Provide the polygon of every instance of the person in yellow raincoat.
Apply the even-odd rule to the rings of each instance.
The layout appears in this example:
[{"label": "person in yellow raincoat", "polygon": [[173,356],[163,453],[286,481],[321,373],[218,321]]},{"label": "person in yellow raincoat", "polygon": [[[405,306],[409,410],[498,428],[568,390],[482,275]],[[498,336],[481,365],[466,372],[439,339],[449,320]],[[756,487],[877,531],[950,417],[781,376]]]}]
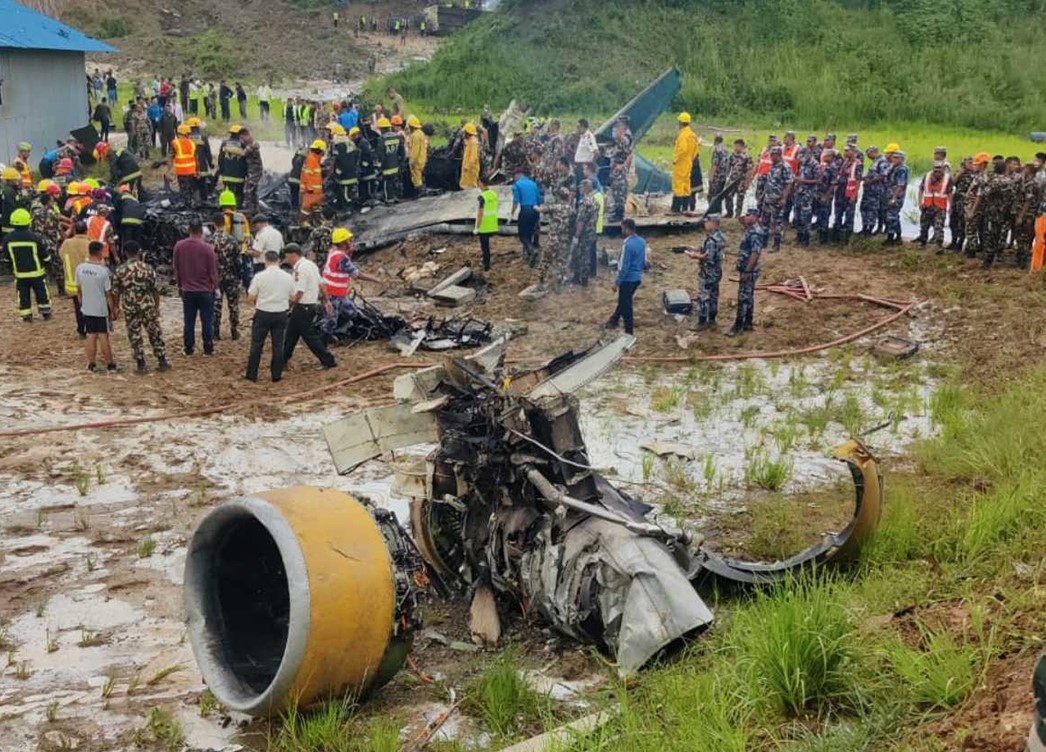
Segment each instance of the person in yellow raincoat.
[{"label": "person in yellow raincoat", "polygon": [[424,181],[424,171],[427,163],[429,142],[428,138],[423,131],[420,119],[412,115],[407,119],[407,124],[410,131],[407,143],[411,182],[415,196],[422,189]]},{"label": "person in yellow raincoat", "polygon": [[462,129],[466,136],[462,158],[461,175],[459,184],[462,189],[478,187],[480,172],[480,146],[475,123],[467,122]]},{"label": "person in yellow raincoat", "polygon": [[691,193],[691,170],[699,149],[699,142],[697,136],[690,126],[692,116],[687,112],[681,112],[677,119],[679,130],[674,149],[672,179],[673,196],[671,212],[682,212],[689,204]]}]

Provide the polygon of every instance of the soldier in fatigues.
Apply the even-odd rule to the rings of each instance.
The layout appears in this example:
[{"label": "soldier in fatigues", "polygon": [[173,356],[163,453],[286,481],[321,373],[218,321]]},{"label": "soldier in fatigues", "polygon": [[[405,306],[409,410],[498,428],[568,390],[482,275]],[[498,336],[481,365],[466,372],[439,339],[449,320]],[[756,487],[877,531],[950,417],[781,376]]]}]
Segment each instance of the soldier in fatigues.
[{"label": "soldier in fatigues", "polygon": [[998,162],[981,193],[979,209],[983,212],[985,230],[982,239],[984,254],[983,268],[990,268],[1003,253],[1010,221],[1012,200],[1011,183],[1007,174],[1005,162]]},{"label": "soldier in fatigues", "polygon": [[229,311],[230,335],[233,340],[239,339],[239,307],[243,269],[241,243],[230,233],[225,230],[225,214],[219,214],[212,225],[214,229],[208,241],[213,246],[218,260],[219,274],[219,290],[215,298],[213,332],[215,340],[219,340],[224,299]]},{"label": "soldier in fatigues", "polygon": [[1038,168],[1036,162],[1029,162],[1024,165],[1020,190],[1017,202],[1018,206],[1014,227],[1014,238],[1017,250],[1016,265],[1020,268],[1027,269],[1030,263],[1032,247],[1035,237],[1035,223],[1044,201],[1043,189],[1036,179]]},{"label": "soldier in fatigues", "polygon": [[868,147],[867,156],[873,161],[863,179],[863,188],[859,208],[862,222],[861,235],[869,237],[879,231],[879,218],[885,177],[889,164],[885,157],[880,154],[878,147],[873,145]]},{"label": "soldier in fatigues", "polygon": [[134,132],[138,156],[143,159],[148,159],[150,155],[152,140],[152,134],[149,120],[143,107],[140,103],[135,105],[131,121]]},{"label": "soldier in fatigues", "polygon": [[158,361],[158,371],[165,371],[169,369],[159,316],[159,288],[155,270],[140,258],[140,248],[137,242],[131,241],[124,245],[123,251],[127,260],[115,272],[112,282],[112,289],[118,305],[124,316],[129,340],[135,357],[138,373],[147,371],[142,332],[144,327],[154,354]]},{"label": "soldier in fatigues", "polygon": [[952,188],[952,202],[949,223],[952,240],[948,247],[949,250],[961,251],[965,241],[965,215],[968,192],[975,175],[973,168],[973,157],[965,157],[962,161],[959,171],[955,176]]},{"label": "soldier in fatigues", "polygon": [[262,158],[260,152],[260,145],[254,139],[246,128],[240,130],[239,136],[243,147],[243,155],[246,166],[246,177],[244,182],[243,209],[247,214],[252,214],[258,211],[258,189],[264,172]]},{"label": "soldier in fatigues", "polygon": [[708,209],[710,213],[721,213],[723,193],[726,186],[729,169],[730,155],[726,147],[723,143],[723,134],[716,132],[711,159],[711,172],[709,180],[709,189],[710,203]]},{"label": "soldier in fatigues", "polygon": [[325,207],[322,212],[322,222],[312,230],[306,242],[304,249],[306,256],[322,269],[325,264],[332,243],[333,223],[335,212],[329,207]]},{"label": "soldier in fatigues", "polygon": [[822,173],[820,165],[812,150],[804,146],[798,151],[799,163],[798,171],[795,177],[794,204],[796,214],[797,242],[800,246],[808,247],[810,243],[810,231],[815,199],[815,195],[822,178]]},{"label": "soldier in fatigues", "polygon": [[32,223],[32,231],[36,233],[43,242],[43,252],[51,258],[53,275],[60,290],[64,288],[64,270],[61,258],[58,252],[64,236],[60,215],[57,211],[51,194],[43,191],[33,202],[31,207]]},{"label": "soldier in fatigues", "polygon": [[570,265],[573,283],[587,287],[592,267],[592,259],[595,255],[596,237],[596,230],[599,208],[593,193],[593,185],[591,180],[586,179],[581,182],[581,196],[577,208],[570,254]]},{"label": "soldier in fatigues", "polygon": [[886,205],[886,234],[885,245],[901,245],[901,213],[905,203],[909,173],[908,167],[905,163],[906,152],[897,149],[891,155],[891,166],[887,177],[884,197]]},{"label": "soldier in fatigues", "polygon": [[785,213],[794,178],[791,170],[782,158],[782,147],[773,145],[770,150],[770,167],[765,177],[760,204],[761,223],[768,228],[773,240],[772,253],[780,250],[783,230],[786,219]]},{"label": "soldier in fatigues", "polygon": [[624,219],[629,189],[629,175],[632,163],[633,137],[626,119],[622,119],[615,124],[613,133],[614,139],[608,154],[610,165],[609,207],[607,213],[611,222],[619,222]]},{"label": "soldier in fatigues", "polygon": [[750,207],[742,218],[745,232],[740,246],[736,269],[740,274],[736,321],[727,336],[736,336],[742,332],[753,330],[755,285],[760,271],[760,259],[768,238],[768,231],[761,225],[758,210]]},{"label": "soldier in fatigues", "polygon": [[834,200],[835,223],[832,232],[834,242],[848,243],[853,231],[856,207],[861,180],[863,176],[863,160],[858,158],[858,151],[855,145],[849,143],[845,150],[845,155],[837,177]]},{"label": "soldier in fatigues", "polygon": [[705,219],[706,236],[700,252],[687,251],[687,255],[699,262],[698,318],[695,330],[700,331],[715,327],[718,313],[719,286],[722,278],[723,266],[727,242],[720,228],[720,214],[708,214]]},{"label": "soldier in fatigues", "polygon": [[826,148],[822,152],[819,166],[821,171],[820,180],[814,195],[814,212],[819,238],[819,243],[823,245],[828,243],[830,220],[835,187],[837,180],[841,163],[835,150]]},{"label": "soldier in fatigues", "polygon": [[552,289],[558,291],[564,278],[570,251],[574,192],[565,186],[559,186],[546,204],[541,207],[541,211],[548,220],[548,237],[541,247],[541,253],[538,266],[540,286],[543,290],[550,283]]},{"label": "soldier in fatigues", "polygon": [[973,258],[980,249],[983,240],[981,236],[984,224],[983,219],[982,194],[987,184],[987,176],[986,169],[991,159],[989,154],[982,152],[973,157],[972,170],[972,176],[966,194],[964,203],[965,209],[964,249],[967,257]]},{"label": "soldier in fatigues", "polygon": [[744,199],[751,178],[753,167],[752,157],[746,152],[746,142],[742,139],[736,139],[734,143],[734,150],[729,159],[725,191],[723,197],[726,217],[740,216],[743,209]]}]

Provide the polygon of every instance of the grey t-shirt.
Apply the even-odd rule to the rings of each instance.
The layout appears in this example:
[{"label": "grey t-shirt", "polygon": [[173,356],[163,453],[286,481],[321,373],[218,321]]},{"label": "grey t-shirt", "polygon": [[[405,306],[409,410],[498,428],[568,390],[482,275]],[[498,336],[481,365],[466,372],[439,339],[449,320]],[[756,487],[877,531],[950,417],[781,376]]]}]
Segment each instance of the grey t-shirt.
[{"label": "grey t-shirt", "polygon": [[84,316],[108,317],[109,313],[108,302],[106,293],[111,290],[111,277],[108,268],[103,265],[84,262],[78,266],[75,274],[77,284],[82,295],[81,311]]}]

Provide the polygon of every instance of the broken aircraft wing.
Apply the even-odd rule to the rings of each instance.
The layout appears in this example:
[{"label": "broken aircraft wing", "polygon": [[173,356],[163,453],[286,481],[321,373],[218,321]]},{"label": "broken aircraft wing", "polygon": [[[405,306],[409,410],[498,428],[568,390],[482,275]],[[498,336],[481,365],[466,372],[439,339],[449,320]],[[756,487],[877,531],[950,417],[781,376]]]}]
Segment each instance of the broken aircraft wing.
[{"label": "broken aircraft wing", "polygon": [[338,474],[346,474],[365,462],[389,451],[418,444],[437,441],[436,422],[432,411],[414,411],[414,405],[407,403],[399,403],[390,406],[367,409],[326,425],[322,429]]}]

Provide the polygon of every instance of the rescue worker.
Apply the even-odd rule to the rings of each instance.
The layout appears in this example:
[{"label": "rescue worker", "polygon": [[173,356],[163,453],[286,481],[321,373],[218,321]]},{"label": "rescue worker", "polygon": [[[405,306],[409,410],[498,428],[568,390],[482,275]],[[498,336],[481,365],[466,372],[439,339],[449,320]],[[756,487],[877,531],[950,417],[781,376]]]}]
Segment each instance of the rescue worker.
[{"label": "rescue worker", "polygon": [[990,154],[981,151],[972,158],[972,176],[964,199],[965,214],[964,249],[967,257],[973,258],[981,247],[983,241],[984,219],[981,202],[981,195],[987,184],[986,168],[991,160]]},{"label": "rescue worker", "polygon": [[938,254],[944,251],[944,227],[951,197],[950,179],[943,161],[936,161],[931,171],[926,174],[920,184],[918,194],[920,213],[920,234],[917,241],[924,248],[929,241],[930,228],[933,227],[933,241],[938,247]]},{"label": "rescue worker", "polygon": [[42,182],[38,195],[33,201],[31,207],[32,229],[43,241],[45,254],[51,258],[52,272],[60,289],[63,282],[63,271],[58,251],[65,234],[63,228],[64,217],[57,210],[52,189],[57,187],[52,183],[46,184]]},{"label": "rescue worker", "polygon": [[334,209],[326,205],[322,212],[322,219],[319,225],[312,230],[303,249],[310,260],[314,261],[321,269],[325,263],[331,246],[334,227],[333,222],[335,215]]},{"label": "rescue worker", "polygon": [[369,200],[375,195],[375,186],[379,176],[380,168],[369,140],[362,135],[362,130],[358,126],[349,129],[349,138],[359,151],[359,184],[358,191],[360,200],[364,201]]},{"label": "rescue worker", "polygon": [[698,312],[695,330],[700,331],[716,327],[718,310],[719,288],[722,277],[727,241],[720,229],[721,215],[713,213],[705,217],[704,226],[706,237],[699,252],[688,250],[686,255],[699,262]]},{"label": "rescue worker", "polygon": [[239,136],[242,130],[241,126],[235,124],[229,127],[228,137],[221,145],[218,157],[217,174],[222,184],[223,189],[231,191],[236,199],[236,204],[241,207],[244,203],[244,185],[247,175],[247,165],[245,157],[245,147]]},{"label": "rescue worker", "polygon": [[21,187],[25,190],[31,190],[33,186],[33,176],[29,161],[32,149],[31,143],[22,141],[17,146],[17,152],[12,163],[12,167],[19,172],[21,183]]},{"label": "rescue worker", "polygon": [[216,341],[220,339],[221,320],[224,300],[229,312],[230,335],[233,340],[239,339],[239,307],[243,270],[243,254],[242,243],[233,236],[226,228],[226,215],[224,211],[216,216],[208,242],[213,246],[218,260],[219,278],[219,289],[215,297],[213,334]]},{"label": "rescue worker", "polygon": [[772,149],[780,146],[776,134],[770,134],[768,138],[768,144],[760,153],[756,167],[755,177],[756,183],[755,197],[757,206],[762,205],[762,196],[766,181],[766,177],[769,173],[772,165],[771,154]]},{"label": "rescue worker", "polygon": [[103,247],[102,257],[106,264],[114,268],[119,265],[120,261],[119,253],[115,247],[115,231],[110,220],[112,209],[110,205],[103,203],[95,203],[95,213],[87,219],[87,233],[90,240],[102,243]]},{"label": "rescue worker", "polygon": [[305,149],[297,149],[293,155],[291,161],[291,168],[288,174],[288,184],[290,195],[290,207],[292,211],[300,211],[300,194],[301,174],[308,151]]},{"label": "rescue worker", "polygon": [[901,245],[901,224],[900,217],[905,203],[909,173],[908,167],[905,163],[906,152],[898,149],[891,154],[891,168],[887,177],[886,188],[886,236],[885,245]]},{"label": "rescue worker", "polygon": [[[634,138],[629,126],[628,116],[623,116],[613,126],[613,141],[608,150],[607,156],[610,164],[609,187],[606,197],[610,206],[609,213],[611,220],[618,223],[624,219],[629,193],[629,176],[633,161]],[[604,191],[596,190],[596,194],[602,195]]]},{"label": "rescue worker", "polygon": [[359,168],[360,152],[343,127],[339,124],[334,124],[332,128],[333,140],[332,150],[333,164],[333,175],[337,188],[334,203],[338,210],[347,211],[356,200],[359,180]]},{"label": "rescue worker", "polygon": [[141,258],[138,242],[131,241],[124,245],[127,261],[117,269],[112,278],[112,288],[116,305],[114,318],[123,315],[129,340],[135,360],[137,373],[141,374],[147,371],[142,330],[144,329],[161,372],[169,370],[160,319],[159,301],[160,297],[158,277],[155,270]]},{"label": "rescue worker", "polygon": [[73,228],[73,235],[62,242],[59,250],[59,254],[63,271],[63,283],[62,288],[65,294],[73,302],[77,333],[80,339],[86,339],[87,333],[84,319],[80,308],[79,291],[76,275],[76,270],[79,265],[86,262],[89,257],[89,248],[91,243],[86,233],[86,224],[82,222],[75,222]]},{"label": "rescue worker", "polygon": [[209,177],[214,169],[214,161],[209,140],[203,131],[202,121],[197,117],[190,117],[187,122],[190,128],[190,138],[195,146],[195,153],[197,164],[197,179],[196,184],[198,191],[198,200],[201,205],[207,203],[212,187],[209,182]]},{"label": "rescue worker", "polygon": [[484,271],[490,271],[490,238],[498,233],[499,226],[498,213],[499,198],[497,192],[481,181],[482,190],[478,199],[478,206],[474,228],[474,232],[478,235],[480,244],[482,267]]},{"label": "rescue worker", "polygon": [[17,208],[11,213],[9,221],[12,229],[4,235],[2,242],[4,253],[10,260],[15,280],[18,299],[18,314],[24,322],[31,323],[33,319],[32,308],[32,297],[35,297],[38,311],[45,320],[49,320],[52,315],[51,299],[46,280],[47,267],[51,260],[47,253],[45,241],[30,229],[32,218],[30,212],[24,208]]},{"label": "rescue worker", "polygon": [[548,218],[548,238],[541,246],[538,266],[539,278],[539,290],[545,291],[549,282],[553,291],[558,291],[564,279],[570,256],[571,228],[574,215],[574,200],[576,192],[572,186],[574,175],[569,160],[564,157],[566,163],[563,167],[569,177],[565,177],[548,195],[547,200],[541,207],[541,214]]},{"label": "rescue worker", "polygon": [[835,219],[833,230],[833,241],[847,244],[853,232],[858,196],[863,175],[863,165],[862,160],[858,158],[858,150],[855,144],[848,144],[845,149],[843,162],[837,180],[834,203]]},{"label": "rescue worker", "polygon": [[881,168],[883,177],[880,200],[879,219],[879,225],[884,233],[886,232],[886,218],[889,200],[890,200],[890,175],[893,169],[893,154],[900,150],[900,146],[895,142],[887,144],[884,150],[884,155],[885,161]]},{"label": "rescue worker", "polygon": [[410,132],[408,140],[408,156],[410,168],[410,177],[414,196],[422,191],[424,184],[424,174],[428,159],[429,139],[422,129],[422,124],[419,118],[413,115],[408,118],[407,123]]},{"label": "rescue worker", "polygon": [[301,174],[302,205],[301,210],[302,216],[307,218],[315,211],[319,211],[323,205],[323,157],[327,146],[324,141],[317,139],[310,146],[309,153],[306,157]]},{"label": "rescue worker", "polygon": [[396,133],[391,130],[391,122],[386,118],[380,118],[377,124],[380,132],[377,148],[380,161],[381,173],[381,192],[382,200],[386,202],[392,202],[400,197],[399,180],[400,169],[405,156],[403,140]]},{"label": "rescue worker", "polygon": [[[799,165],[798,152],[801,146],[797,143],[795,131],[785,131],[782,147],[782,158],[792,173],[793,177],[798,173],[798,163]],[[790,221],[795,222],[793,214],[793,207],[795,195],[793,190],[788,196],[785,207],[784,222],[786,224]]]},{"label": "rescue worker", "polygon": [[219,205],[224,215],[223,230],[232,236],[239,243],[240,251],[241,276],[245,291],[250,283],[250,278],[253,272],[251,252],[252,239],[249,221],[245,214],[237,210],[237,203],[235,194],[230,190],[224,190],[219,197]]},{"label": "rescue worker", "polygon": [[829,228],[835,187],[842,162],[834,149],[827,148],[822,151],[819,166],[821,170],[820,182],[815,193],[814,204],[814,212],[819,238],[819,244],[824,245],[829,242]]},{"label": "rescue worker", "polygon": [[740,216],[743,209],[744,200],[753,172],[753,159],[747,152],[747,146],[744,139],[739,138],[734,141],[734,149],[729,158],[726,185],[723,191],[723,202],[726,210],[725,217]]},{"label": "rescue worker", "polygon": [[246,212],[254,212],[258,210],[258,191],[264,172],[263,162],[260,151],[260,145],[254,140],[252,135],[246,128],[242,128],[239,135],[244,149],[244,159],[246,172],[244,184],[243,207]]},{"label": "rescue worker", "polygon": [[592,268],[592,257],[595,253],[596,235],[600,206],[595,197],[594,180],[586,178],[580,182],[580,196],[577,204],[570,250],[569,267],[573,284],[587,286]]},{"label": "rescue worker", "polygon": [[880,231],[879,220],[885,176],[888,170],[889,164],[885,157],[880,152],[877,146],[868,146],[867,155],[872,163],[863,178],[863,188],[860,203],[861,225],[861,235],[869,237]]},{"label": "rescue worker", "polygon": [[141,233],[146,219],[145,208],[130,191],[129,186],[124,185],[119,188],[119,238],[122,245],[132,241],[141,243]]},{"label": "rescue worker", "polygon": [[192,202],[195,196],[199,194],[197,185],[198,173],[198,167],[196,155],[196,146],[190,137],[191,129],[187,124],[177,125],[177,136],[170,144],[170,167],[175,174],[181,196],[187,202]]},{"label": "rescue worker", "polygon": [[692,116],[687,112],[682,112],[677,116],[678,131],[674,146],[673,157],[672,189],[673,193],[671,212],[680,213],[688,208],[691,196],[691,171],[699,150],[698,138],[690,126]]},{"label": "rescue worker", "polygon": [[729,153],[723,142],[723,134],[717,132],[714,138],[709,181],[709,212],[717,214],[721,213],[723,195],[726,184],[727,175],[729,170]]},{"label": "rescue worker", "polygon": [[333,337],[338,325],[341,314],[351,315],[354,306],[349,298],[353,279],[358,279],[379,283],[379,278],[362,271],[351,259],[355,249],[352,231],[340,226],[332,231],[330,251],[322,270],[323,289],[328,300],[327,315],[321,325],[321,330],[327,337]]},{"label": "rescue worker", "polygon": [[1019,268],[1026,269],[1030,267],[1032,245],[1035,239],[1035,222],[1043,203],[1044,197],[1043,189],[1036,180],[1038,165],[1034,162],[1028,162],[1023,167],[1022,175],[1017,202],[1017,211],[1014,222],[1014,239],[1017,251],[1016,264]]},{"label": "rescue worker", "polygon": [[768,237],[767,231],[760,222],[759,209],[749,208],[741,220],[745,230],[740,246],[736,269],[740,274],[736,318],[733,327],[727,332],[727,336],[734,337],[745,331],[752,331],[754,327],[755,286],[760,272],[760,259]]},{"label": "rescue worker", "polygon": [[1009,222],[1009,182],[1004,161],[996,161],[991,174],[981,191],[978,208],[983,216],[984,229],[981,233],[982,248],[984,252],[983,269],[990,269],[1002,254],[1006,243],[1006,238]]},{"label": "rescue worker", "polygon": [[142,172],[137,159],[129,150],[122,148],[112,149],[107,142],[101,142],[96,146],[94,156],[98,159],[106,159],[110,166],[110,178],[109,183],[114,186],[127,185],[135,196],[139,195],[142,178]]},{"label": "rescue worker", "polygon": [[783,160],[781,146],[773,146],[770,151],[770,168],[765,176],[760,205],[760,212],[762,225],[768,228],[773,238],[773,253],[780,250],[783,230],[786,219],[785,210],[793,185],[793,175],[789,167]]},{"label": "rescue worker", "polygon": [[949,228],[951,232],[951,241],[947,248],[950,250],[961,251],[965,241],[965,221],[966,203],[968,191],[975,174],[973,170],[973,158],[968,156],[963,158],[958,171],[954,177],[951,194],[951,208],[949,220]]},{"label": "rescue worker", "polygon": [[[798,153],[799,162],[798,171],[795,177],[794,202],[798,245],[802,247],[808,247],[810,243],[810,232],[815,200],[815,196],[822,179],[822,172],[820,164],[813,151],[808,147],[802,147]],[[878,201],[875,206],[876,214],[878,210]]]},{"label": "rescue worker", "polygon": [[21,174],[13,167],[5,167],[0,175],[2,182],[0,189],[0,234],[11,232],[14,228],[11,220],[12,214],[19,208],[29,209],[31,203],[28,192],[21,188]]},{"label": "rescue worker", "polygon": [[465,136],[462,158],[459,187],[463,189],[479,187],[480,173],[480,146],[478,136],[478,130],[475,124],[471,122],[466,122],[462,129]]}]

